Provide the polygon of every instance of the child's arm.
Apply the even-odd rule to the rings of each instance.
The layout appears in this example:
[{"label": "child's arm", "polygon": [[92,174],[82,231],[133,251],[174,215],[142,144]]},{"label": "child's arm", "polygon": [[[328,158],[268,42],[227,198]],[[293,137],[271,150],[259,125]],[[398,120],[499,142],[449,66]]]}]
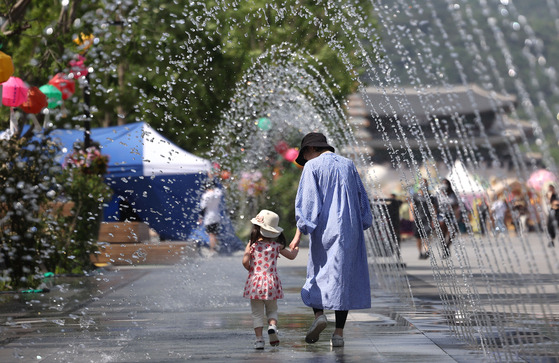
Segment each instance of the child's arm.
[{"label": "child's arm", "polygon": [[251,244],[249,241],[246,246],[242,261],[242,263],[245,268],[245,269],[249,270],[250,266],[251,250]]},{"label": "child's arm", "polygon": [[295,259],[298,254],[299,250],[299,248],[300,247],[296,246],[291,249],[285,248],[284,248],[280,250],[280,254],[285,257],[291,260]]}]

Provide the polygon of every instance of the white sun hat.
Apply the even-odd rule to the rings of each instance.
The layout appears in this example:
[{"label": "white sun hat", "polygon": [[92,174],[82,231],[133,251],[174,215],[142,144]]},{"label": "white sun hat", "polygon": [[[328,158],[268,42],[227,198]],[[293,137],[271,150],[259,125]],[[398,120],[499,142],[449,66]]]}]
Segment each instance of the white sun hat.
[{"label": "white sun hat", "polygon": [[260,233],[261,233],[263,237],[270,238],[275,238],[279,236],[284,229],[278,226],[279,222],[279,216],[275,213],[271,211],[263,209],[265,210],[261,210],[255,218],[251,219],[251,223],[252,223],[261,227]]}]

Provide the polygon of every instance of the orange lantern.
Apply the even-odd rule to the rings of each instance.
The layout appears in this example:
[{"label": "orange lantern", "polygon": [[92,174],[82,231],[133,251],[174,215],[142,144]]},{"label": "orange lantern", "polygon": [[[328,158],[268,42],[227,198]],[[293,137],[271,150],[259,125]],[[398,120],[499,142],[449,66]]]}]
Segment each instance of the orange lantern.
[{"label": "orange lantern", "polygon": [[14,72],[14,68],[12,60],[12,58],[8,55],[0,51],[0,83],[3,83],[7,81],[12,76]]},{"label": "orange lantern", "polygon": [[220,174],[221,179],[224,180],[228,180],[231,176],[231,175],[230,171],[226,170],[222,170]]},{"label": "orange lantern", "polygon": [[47,96],[42,92],[41,92],[39,88],[34,86],[30,87],[27,93],[27,100],[21,105],[21,109],[26,113],[37,114],[43,110],[48,105]]},{"label": "orange lantern", "polygon": [[62,99],[65,100],[69,98],[75,91],[75,81],[68,78],[62,73],[57,73],[48,83],[54,86],[60,90],[62,94]]}]

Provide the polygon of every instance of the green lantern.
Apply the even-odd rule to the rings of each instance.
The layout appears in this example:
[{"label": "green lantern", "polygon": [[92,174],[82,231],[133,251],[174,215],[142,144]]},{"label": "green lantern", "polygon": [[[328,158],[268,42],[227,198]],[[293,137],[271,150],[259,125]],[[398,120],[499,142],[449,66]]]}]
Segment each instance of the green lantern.
[{"label": "green lantern", "polygon": [[272,123],[270,119],[265,117],[263,117],[259,119],[257,124],[259,128],[263,131],[267,131],[271,129],[272,125]]},{"label": "green lantern", "polygon": [[45,85],[44,85],[39,88],[41,92],[45,94],[47,97],[48,102],[48,106],[46,106],[50,109],[55,108],[61,105],[62,101],[62,93],[59,89],[52,85],[48,84],[47,84]]}]

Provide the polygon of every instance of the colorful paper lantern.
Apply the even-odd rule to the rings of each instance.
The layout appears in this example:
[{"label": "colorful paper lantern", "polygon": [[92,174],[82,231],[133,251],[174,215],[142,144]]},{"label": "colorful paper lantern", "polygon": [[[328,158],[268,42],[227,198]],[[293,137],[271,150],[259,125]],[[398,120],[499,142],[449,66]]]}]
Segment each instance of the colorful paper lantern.
[{"label": "colorful paper lantern", "polygon": [[28,88],[25,84],[20,78],[16,77],[10,77],[6,82],[2,83],[2,104],[9,107],[18,107],[26,101]]},{"label": "colorful paper lantern", "polygon": [[75,81],[70,79],[62,73],[57,73],[48,83],[54,86],[59,89],[62,93],[62,99],[65,100],[69,98],[75,91]]},{"label": "colorful paper lantern", "polygon": [[284,159],[290,162],[294,162],[298,156],[299,152],[297,148],[289,148],[283,155]]},{"label": "colorful paper lantern", "polygon": [[37,114],[43,110],[44,108],[48,106],[47,96],[42,92],[41,92],[39,88],[34,86],[30,87],[27,93],[27,100],[21,105],[21,109],[26,113]]},{"label": "colorful paper lantern", "polygon": [[265,117],[261,118],[260,118],[257,123],[258,127],[263,131],[267,131],[271,129],[272,125],[272,123],[270,119]]},{"label": "colorful paper lantern", "polygon": [[281,140],[274,146],[276,152],[282,155],[289,149],[289,145],[285,141]]},{"label": "colorful paper lantern", "polygon": [[545,169],[539,169],[531,174],[527,182],[527,186],[531,187],[537,191],[541,191],[546,183],[555,182],[557,181],[557,177],[551,172]]},{"label": "colorful paper lantern", "polygon": [[222,170],[220,174],[220,178],[223,180],[228,180],[231,176],[231,175],[230,171],[226,170]]},{"label": "colorful paper lantern", "polygon": [[47,84],[40,87],[40,91],[46,95],[48,104],[48,108],[50,109],[58,107],[62,102],[62,93],[59,89],[54,86],[50,84]]},{"label": "colorful paper lantern", "polygon": [[14,71],[14,68],[12,58],[8,55],[0,51],[0,83],[3,83],[9,80],[9,78],[13,75]]},{"label": "colorful paper lantern", "polygon": [[73,78],[77,78],[88,75],[88,70],[84,63],[85,63],[86,58],[81,55],[78,55],[76,59],[70,61],[69,64],[71,70],[71,74],[75,77]]},{"label": "colorful paper lantern", "polygon": [[84,53],[93,45],[94,38],[95,38],[93,34],[91,34],[87,35],[83,33],[79,33],[81,34],[77,37],[73,39],[74,43],[77,44],[79,49]]}]

